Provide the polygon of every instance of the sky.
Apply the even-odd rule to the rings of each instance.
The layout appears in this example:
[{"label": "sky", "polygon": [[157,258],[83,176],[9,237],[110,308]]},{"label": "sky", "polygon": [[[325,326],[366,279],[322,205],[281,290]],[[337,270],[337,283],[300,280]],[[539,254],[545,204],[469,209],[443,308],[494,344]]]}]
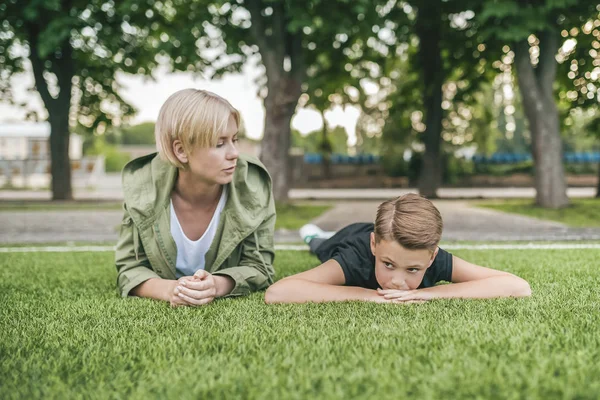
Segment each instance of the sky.
[{"label": "sky", "polygon": [[[259,73],[257,69],[248,66],[241,74],[229,74],[219,80],[208,80],[190,73],[169,73],[163,70],[156,72],[154,80],[140,76],[121,74],[117,79],[124,86],[120,93],[123,98],[138,109],[138,114],[133,118],[132,123],[155,121],[162,104],[172,93],[185,88],[193,88],[209,90],[229,100],[231,104],[239,110],[244,121],[248,136],[252,138],[261,138],[264,126],[264,109],[262,101],[257,95],[258,89],[254,82]],[[41,99],[37,93],[28,93],[27,88],[33,87],[33,77],[31,72],[14,76],[11,83],[15,99],[21,102],[26,102],[28,106],[37,110],[43,110]],[[345,111],[338,107],[327,112],[325,116],[331,129],[339,125],[345,127],[349,135],[349,145],[355,144],[355,127],[360,112],[354,107],[347,107]],[[316,111],[307,109],[299,109],[292,121],[292,127],[304,134],[322,128],[322,119]],[[0,122],[25,120],[26,110],[9,105],[6,101],[0,100]]]}]

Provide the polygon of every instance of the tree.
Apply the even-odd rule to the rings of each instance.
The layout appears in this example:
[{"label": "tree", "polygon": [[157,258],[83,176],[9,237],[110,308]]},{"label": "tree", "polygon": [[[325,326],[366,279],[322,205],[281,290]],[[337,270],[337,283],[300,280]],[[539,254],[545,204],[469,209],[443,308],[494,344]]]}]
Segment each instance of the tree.
[{"label": "tree", "polygon": [[370,125],[375,129],[381,125],[383,129],[383,140],[386,144],[386,157],[392,157],[395,151],[400,158],[405,148],[420,142],[425,146],[418,186],[421,195],[433,198],[437,196],[437,189],[441,184],[443,172],[443,137],[448,136],[445,127],[451,103],[462,103],[466,106],[477,101],[473,94],[478,91],[481,83],[490,81],[492,77],[487,60],[493,57],[482,42],[472,9],[476,9],[477,3],[450,1],[430,1],[414,0],[406,2],[398,2],[386,12],[384,25],[393,29],[393,34],[381,42],[393,56],[384,63],[378,83],[380,90],[373,96],[377,99],[366,112],[369,117],[364,119],[365,125]]},{"label": "tree", "polygon": [[52,194],[54,200],[72,199],[71,172],[69,157],[69,134],[71,127],[80,124],[90,130],[104,131],[108,125],[120,122],[134,113],[134,108],[120,97],[118,82],[115,77],[118,71],[134,73],[148,73],[157,65],[150,39],[156,40],[156,29],[146,28],[164,17],[157,11],[149,11],[134,1],[126,1],[117,3],[94,0],[33,0],[25,3],[15,0],[9,0],[0,4],[0,18],[2,29],[0,36],[0,88],[4,99],[12,100],[10,81],[14,74],[27,71],[29,63],[35,80],[35,90],[39,93],[47,112],[51,128],[50,143]]},{"label": "tree", "polygon": [[525,1],[508,0],[500,3],[494,0],[488,0],[483,5],[483,9],[479,17],[486,30],[487,35],[497,37],[509,44],[513,51],[515,68],[521,96],[531,135],[533,156],[535,167],[536,205],[549,208],[559,208],[568,205],[566,190],[566,182],[562,160],[562,144],[560,130],[560,123],[553,84],[556,80],[557,70],[557,53],[562,46],[560,34],[562,29],[571,29],[594,15],[595,7],[591,2],[582,2],[575,0],[565,0],[560,2],[531,0]]},{"label": "tree", "polygon": [[[294,2],[289,0],[273,0],[205,1],[199,0],[194,2],[180,1],[175,3],[176,15],[166,34],[184,38],[177,47],[164,48],[174,69],[191,70],[212,77],[220,77],[225,73],[239,71],[247,62],[256,63],[263,68],[264,73],[258,81],[260,87],[259,94],[263,99],[266,113],[264,134],[261,144],[261,158],[272,176],[274,196],[279,201],[286,201],[288,197],[290,166],[288,154],[290,145],[290,123],[301,95],[306,88],[307,74],[320,54],[327,54],[334,45],[336,35],[344,31],[356,31],[363,20],[368,20],[374,12],[372,1],[359,0],[349,3],[343,0]],[[347,47],[347,43],[337,41],[342,49]]]}]

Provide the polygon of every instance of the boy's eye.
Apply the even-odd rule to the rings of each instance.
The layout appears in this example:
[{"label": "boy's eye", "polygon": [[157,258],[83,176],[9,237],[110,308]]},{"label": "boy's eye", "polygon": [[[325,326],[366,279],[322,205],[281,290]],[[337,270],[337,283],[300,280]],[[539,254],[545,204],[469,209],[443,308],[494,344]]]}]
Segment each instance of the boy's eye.
[{"label": "boy's eye", "polygon": [[417,268],[409,268],[408,271],[412,273],[418,272],[420,270]]},{"label": "boy's eye", "polygon": [[384,262],[384,266],[388,269],[392,269],[394,268],[392,264],[388,262]]}]

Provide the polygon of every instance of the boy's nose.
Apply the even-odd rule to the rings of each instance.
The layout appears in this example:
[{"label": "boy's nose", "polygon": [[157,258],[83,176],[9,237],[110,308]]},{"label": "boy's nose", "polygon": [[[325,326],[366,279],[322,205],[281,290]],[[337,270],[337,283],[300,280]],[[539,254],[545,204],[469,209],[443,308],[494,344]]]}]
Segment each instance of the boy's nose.
[{"label": "boy's nose", "polygon": [[391,282],[393,288],[399,290],[406,290],[408,289],[408,285],[406,283],[404,279],[397,278],[393,278]]}]

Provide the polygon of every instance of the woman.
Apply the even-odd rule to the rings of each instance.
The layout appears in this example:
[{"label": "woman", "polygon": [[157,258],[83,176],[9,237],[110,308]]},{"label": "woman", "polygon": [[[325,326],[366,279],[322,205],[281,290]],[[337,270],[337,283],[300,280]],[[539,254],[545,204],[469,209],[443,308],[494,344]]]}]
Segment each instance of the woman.
[{"label": "woman", "polygon": [[155,129],[155,135],[158,152],[132,161],[123,169],[124,216],[115,255],[118,288],[123,297],[130,295],[168,301],[173,306],[195,306],[204,305],[219,297],[240,296],[265,288],[273,282],[273,234],[276,215],[270,178],[265,168],[256,158],[239,154],[236,145],[240,119],[239,114],[228,101],[213,93],[201,90],[187,89],[174,93],[161,108]]}]

